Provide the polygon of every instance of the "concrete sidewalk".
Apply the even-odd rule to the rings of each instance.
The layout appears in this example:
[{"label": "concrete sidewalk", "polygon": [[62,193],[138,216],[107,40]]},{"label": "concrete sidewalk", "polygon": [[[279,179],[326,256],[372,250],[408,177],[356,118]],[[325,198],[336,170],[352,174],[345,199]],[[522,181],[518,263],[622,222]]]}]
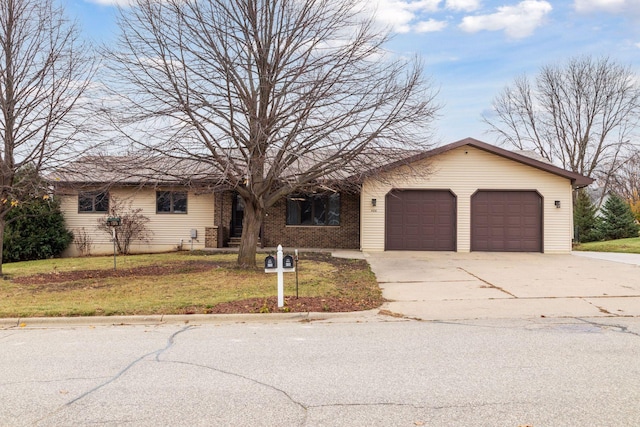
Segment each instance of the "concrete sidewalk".
[{"label": "concrete sidewalk", "polygon": [[640,265],[640,254],[619,253],[605,252],[599,252],[573,251],[572,255],[603,260],[622,263],[630,264],[635,265]]},{"label": "concrete sidewalk", "polygon": [[640,316],[640,264],[568,255],[554,255],[531,253],[476,253],[430,252],[385,252],[365,254],[382,288],[384,297],[389,300],[382,309],[399,315],[426,320],[439,320],[497,318],[567,317]]}]

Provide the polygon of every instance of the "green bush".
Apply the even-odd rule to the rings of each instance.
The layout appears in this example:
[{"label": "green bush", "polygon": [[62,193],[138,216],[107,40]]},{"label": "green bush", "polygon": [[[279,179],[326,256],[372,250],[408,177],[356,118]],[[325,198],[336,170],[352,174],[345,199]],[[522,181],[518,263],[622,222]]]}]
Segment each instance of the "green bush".
[{"label": "green bush", "polygon": [[598,225],[598,230],[603,240],[610,240],[635,237],[639,237],[639,229],[632,211],[630,205],[618,196],[612,194],[605,203],[602,209],[602,218]]},{"label": "green bush", "polygon": [[73,234],[65,228],[64,219],[57,201],[40,198],[35,198],[17,206],[10,211],[6,218],[7,222],[4,235],[3,262],[10,262],[43,259],[58,256],[72,242]]}]

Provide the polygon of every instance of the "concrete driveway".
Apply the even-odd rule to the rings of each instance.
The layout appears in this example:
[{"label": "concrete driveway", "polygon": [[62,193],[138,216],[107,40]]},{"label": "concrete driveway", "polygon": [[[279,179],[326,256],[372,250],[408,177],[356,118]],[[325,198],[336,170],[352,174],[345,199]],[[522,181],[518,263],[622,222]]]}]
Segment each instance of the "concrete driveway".
[{"label": "concrete driveway", "polygon": [[382,308],[391,314],[426,320],[443,320],[489,318],[640,316],[640,256],[624,257],[624,260],[608,260],[576,255],[555,255],[531,253],[502,253],[404,252],[391,251],[379,253],[366,253],[365,257],[376,275],[387,302]]}]

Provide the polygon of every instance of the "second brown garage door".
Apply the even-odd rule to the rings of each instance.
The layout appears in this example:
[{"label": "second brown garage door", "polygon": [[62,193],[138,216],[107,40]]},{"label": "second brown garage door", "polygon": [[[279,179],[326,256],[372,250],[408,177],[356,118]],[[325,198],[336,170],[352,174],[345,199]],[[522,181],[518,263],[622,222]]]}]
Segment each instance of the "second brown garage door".
[{"label": "second brown garage door", "polygon": [[473,195],[471,202],[471,251],[516,252],[542,252],[542,198],[536,191],[479,191]]},{"label": "second brown garage door", "polygon": [[451,192],[444,190],[395,190],[386,196],[386,241],[385,246],[387,250],[456,251],[456,198]]}]

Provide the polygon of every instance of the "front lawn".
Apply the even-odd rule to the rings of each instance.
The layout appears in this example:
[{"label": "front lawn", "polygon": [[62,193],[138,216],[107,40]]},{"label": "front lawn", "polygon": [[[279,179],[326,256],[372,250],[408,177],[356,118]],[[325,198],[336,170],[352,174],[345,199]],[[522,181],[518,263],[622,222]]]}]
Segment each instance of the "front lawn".
[{"label": "front lawn", "polygon": [[[113,271],[113,257],[68,258],[5,264],[3,268],[5,276],[0,282],[0,317],[129,315],[260,312],[353,311],[378,307],[382,302],[381,292],[366,261],[332,258],[330,254],[312,253],[301,253],[298,267],[299,285],[299,299],[295,298],[295,273],[285,273],[285,308],[278,310],[277,304],[276,274],[267,274],[262,270],[245,271],[235,268],[236,254],[181,253],[121,256],[117,258],[117,270]],[[258,256],[258,265],[263,265],[264,255]]]},{"label": "front lawn", "polygon": [[630,238],[606,241],[584,243],[576,245],[573,249],[579,251],[609,252],[628,253],[640,253],[640,237],[635,238]]}]

